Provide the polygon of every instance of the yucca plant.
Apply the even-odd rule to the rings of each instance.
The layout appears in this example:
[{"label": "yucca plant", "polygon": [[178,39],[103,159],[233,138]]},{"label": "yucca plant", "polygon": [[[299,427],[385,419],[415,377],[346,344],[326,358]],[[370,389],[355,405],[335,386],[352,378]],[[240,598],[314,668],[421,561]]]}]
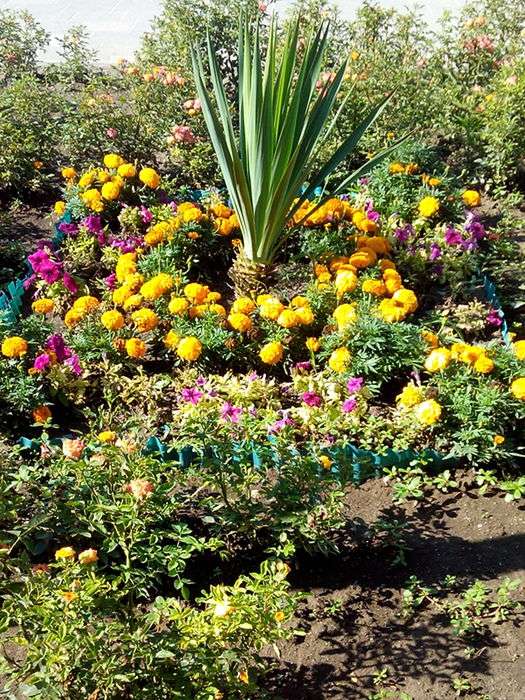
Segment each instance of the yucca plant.
[{"label": "yucca plant", "polygon": [[[211,93],[207,87],[207,73],[197,49],[192,50],[193,71],[206,125],[217,156],[227,189],[240,223],[242,243],[231,271],[232,278],[239,290],[247,292],[258,288],[271,266],[280,247],[291,230],[287,223],[304,201],[311,198],[317,187],[325,185],[328,177],[355,148],[366,129],[376,120],[388,101],[388,96],[374,107],[354,132],[343,141],[329,160],[312,173],[312,164],[323,139],[332,131],[342,110],[342,104],[332,118],[332,112],[346,69],[345,61],[333,75],[333,79],[319,90],[318,83],[328,40],[329,26],[325,24],[303,45],[299,37],[299,22],[289,28],[278,51],[278,27],[274,18],[269,29],[264,64],[261,55],[259,25],[252,33],[247,21],[241,21],[239,32],[238,111],[238,132],[236,136],[232,116],[233,108],[229,105],[212,43],[208,36],[207,47]],[[317,202],[318,207],[328,198],[341,192],[394,149],[396,144],[368,161],[359,169],[346,176]]]}]

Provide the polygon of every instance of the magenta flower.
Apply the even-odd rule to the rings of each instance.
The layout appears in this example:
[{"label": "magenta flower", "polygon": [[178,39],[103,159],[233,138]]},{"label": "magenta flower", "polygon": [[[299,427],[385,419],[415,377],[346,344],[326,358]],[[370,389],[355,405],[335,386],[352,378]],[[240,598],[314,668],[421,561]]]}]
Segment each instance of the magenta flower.
[{"label": "magenta flower", "polygon": [[45,346],[47,350],[51,350],[56,356],[58,362],[62,362],[71,356],[71,351],[65,344],[63,337],[59,334],[54,334],[47,339]]},{"label": "magenta flower", "polygon": [[78,287],[73,278],[68,272],[63,272],[62,282],[64,286],[69,292],[74,293],[78,292]]},{"label": "magenta flower", "polygon": [[448,227],[445,232],[444,237],[445,243],[448,245],[460,245],[463,243],[463,239],[461,233],[451,227]]},{"label": "magenta flower", "polygon": [[432,243],[430,249],[429,257],[430,261],[433,261],[440,257],[441,257],[442,253],[441,249],[439,245],[435,243]]},{"label": "magenta flower", "polygon": [[196,388],[192,387],[193,388],[184,388],[181,392],[181,396],[184,401],[195,405],[199,402],[203,395],[202,392],[198,391]]},{"label": "magenta flower", "polygon": [[111,274],[104,278],[103,280],[105,285],[110,289],[114,289],[116,285],[116,275],[115,273],[111,273]]},{"label": "magenta flower", "polygon": [[220,413],[220,417],[224,420],[234,423],[238,423],[242,412],[242,408],[234,406],[228,402],[225,402],[221,408]]},{"label": "magenta flower", "polygon": [[152,213],[147,207],[141,206],[140,210],[140,214],[143,222],[145,224],[149,224],[153,219],[153,215]]},{"label": "magenta flower", "polygon": [[350,413],[351,412],[355,409],[357,405],[357,400],[352,397],[345,400],[342,405],[342,411],[346,413]]},{"label": "magenta flower", "polygon": [[322,398],[316,392],[308,391],[303,393],[301,397],[303,402],[307,405],[313,407],[318,407],[322,405]]},{"label": "magenta flower", "polygon": [[36,357],[34,361],[33,368],[38,372],[42,372],[51,365],[51,360],[50,356],[46,353],[42,353]]},{"label": "magenta flower", "polygon": [[64,361],[64,365],[69,367],[76,376],[81,376],[82,370],[80,363],[79,356],[75,353],[74,353]]},{"label": "magenta flower", "polygon": [[486,320],[488,324],[496,327],[500,327],[502,324],[502,320],[500,314],[497,310],[493,309],[492,308],[486,318]]},{"label": "magenta flower", "polygon": [[272,433],[281,431],[283,429],[287,426],[290,426],[294,424],[293,420],[287,416],[283,416],[283,418],[279,419],[269,426],[268,431]]},{"label": "magenta flower", "polygon": [[354,394],[360,391],[363,385],[364,380],[360,377],[353,377],[348,380],[347,385],[347,389],[350,394]]},{"label": "magenta flower", "polygon": [[309,372],[312,368],[312,365],[310,361],[301,361],[303,362],[299,362],[295,363],[295,368],[299,371]]}]

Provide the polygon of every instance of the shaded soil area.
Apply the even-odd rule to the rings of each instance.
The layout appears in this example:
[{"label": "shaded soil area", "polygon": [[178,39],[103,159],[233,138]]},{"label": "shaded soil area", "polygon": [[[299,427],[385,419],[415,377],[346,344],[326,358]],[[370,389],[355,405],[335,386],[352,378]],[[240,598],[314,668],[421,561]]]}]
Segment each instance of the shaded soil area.
[{"label": "shaded soil area", "polygon": [[[435,494],[433,498],[417,506],[392,507],[390,488],[378,479],[352,491],[348,499],[348,513],[357,536],[370,523],[382,517],[407,519],[407,566],[391,566],[393,551],[363,541],[352,551],[336,559],[300,562],[292,574],[293,585],[309,595],[299,612],[296,624],[305,635],[285,644],[266,683],[272,698],[302,700],[337,700],[372,697],[380,688],[373,683],[377,672],[388,668],[388,676],[381,687],[390,693],[376,697],[398,698],[402,690],[416,700],[457,697],[451,681],[456,678],[467,678],[473,688],[470,697],[515,700],[524,696],[525,678],[525,635],[522,612],[513,613],[510,620],[500,624],[490,622],[490,632],[475,641],[456,636],[444,615],[429,607],[418,609],[412,619],[405,620],[401,615],[402,589],[410,576],[415,575],[426,585],[437,586],[448,575],[456,575],[465,586],[480,578],[491,589],[507,577],[525,582],[525,508],[497,497],[480,497],[473,493]],[[466,658],[466,647],[473,647],[472,658]],[[524,599],[522,589],[517,599]]]},{"label": "shaded soil area", "polygon": [[49,203],[31,206],[22,204],[11,211],[0,212],[0,288],[13,279],[25,273],[26,269],[26,258],[28,254],[34,251],[37,241],[41,239],[48,239],[53,235],[52,222],[48,216],[50,209]]}]

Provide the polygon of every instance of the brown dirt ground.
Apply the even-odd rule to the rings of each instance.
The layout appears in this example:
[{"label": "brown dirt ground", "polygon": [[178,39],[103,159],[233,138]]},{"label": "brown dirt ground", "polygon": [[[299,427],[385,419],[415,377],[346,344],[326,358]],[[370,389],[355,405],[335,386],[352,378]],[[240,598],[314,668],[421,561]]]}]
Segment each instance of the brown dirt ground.
[{"label": "brown dirt ground", "polygon": [[[367,698],[374,692],[373,673],[388,667],[388,681],[384,687],[392,691],[391,698],[397,698],[400,691],[408,693],[414,700],[455,698],[452,678],[465,677],[471,682],[474,692],[470,697],[513,700],[524,697],[525,677],[525,637],[521,612],[502,624],[491,624],[491,633],[474,644],[454,635],[444,619],[430,609],[419,610],[412,620],[406,621],[400,617],[401,591],[409,576],[415,575],[427,585],[438,584],[447,574],[456,575],[467,585],[480,578],[489,586],[507,577],[525,582],[525,506],[506,502],[498,496],[480,497],[474,493],[435,494],[419,506],[409,505],[396,509],[392,507],[391,489],[380,480],[374,480],[351,492],[348,499],[349,514],[357,535],[363,526],[386,514],[406,517],[410,525],[408,540],[411,548],[406,567],[391,567],[392,553],[362,545],[336,559],[308,561],[292,573],[292,583],[309,594],[296,622],[306,635],[283,645],[281,657],[268,677],[267,688],[276,700],[345,700]],[[331,601],[340,601],[343,609],[336,617],[318,613]],[[476,646],[476,656],[469,660],[463,655],[466,646]]]}]

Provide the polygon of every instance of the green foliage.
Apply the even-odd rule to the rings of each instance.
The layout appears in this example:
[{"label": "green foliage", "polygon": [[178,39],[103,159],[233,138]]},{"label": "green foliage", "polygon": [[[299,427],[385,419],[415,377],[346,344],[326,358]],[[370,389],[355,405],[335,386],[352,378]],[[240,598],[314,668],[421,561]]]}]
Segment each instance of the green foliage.
[{"label": "green foliage", "polygon": [[50,37],[40,24],[27,12],[17,12],[5,9],[0,11],[0,87],[20,77],[25,73],[34,72],[37,67],[38,54],[49,44]]}]

